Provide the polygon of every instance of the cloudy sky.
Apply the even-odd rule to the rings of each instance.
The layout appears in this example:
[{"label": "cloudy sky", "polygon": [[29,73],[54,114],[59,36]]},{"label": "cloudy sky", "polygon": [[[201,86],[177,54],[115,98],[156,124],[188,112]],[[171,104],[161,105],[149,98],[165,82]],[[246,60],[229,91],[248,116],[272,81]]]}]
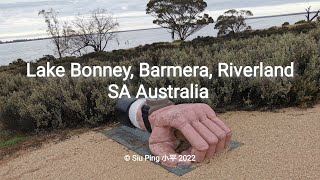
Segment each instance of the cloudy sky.
[{"label": "cloudy sky", "polygon": [[[38,16],[38,12],[43,9],[47,9],[52,8],[59,12],[60,17],[65,20],[70,19],[79,13],[86,14],[97,8],[104,8],[113,13],[120,25],[119,30],[130,30],[135,29],[157,27],[152,24],[152,17],[145,14],[145,7],[148,1],[149,0],[0,0],[0,40],[4,41],[8,40],[25,38],[44,37],[46,28],[42,18]],[[299,12],[303,12],[306,7],[312,6],[313,10],[320,9],[320,2],[315,0],[242,0],[207,0],[208,5],[207,12],[214,16],[215,18],[226,10],[233,8],[238,9],[251,9],[255,16],[273,15]]]}]

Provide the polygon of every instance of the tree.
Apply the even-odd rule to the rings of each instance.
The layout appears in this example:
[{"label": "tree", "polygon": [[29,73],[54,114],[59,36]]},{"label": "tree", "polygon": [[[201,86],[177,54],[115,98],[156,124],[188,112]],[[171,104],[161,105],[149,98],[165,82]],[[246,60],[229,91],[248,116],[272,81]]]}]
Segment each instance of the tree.
[{"label": "tree", "polygon": [[287,27],[291,24],[288,22],[286,22],[282,24],[282,27]]},{"label": "tree", "polygon": [[316,14],[311,17],[311,15],[313,12],[311,10],[311,6],[306,9],[307,15],[306,14],[307,22],[311,22],[316,19],[319,15],[320,14],[320,10],[317,11]]},{"label": "tree", "polygon": [[87,47],[92,47],[95,52],[101,52],[105,50],[107,46],[108,42],[116,37],[114,30],[120,25],[114,20],[113,16],[104,9],[97,9],[91,12],[91,17],[87,18],[83,16],[78,16],[74,22],[73,22],[76,33],[72,40],[72,47],[73,51],[71,54],[77,53],[81,53],[82,50]]},{"label": "tree", "polygon": [[52,38],[52,41],[56,48],[57,53],[59,56],[59,58],[62,58],[64,54],[68,51],[69,47],[70,38],[69,38],[74,32],[70,26],[65,22],[61,25],[57,17],[59,13],[52,9],[48,11],[43,10],[38,12],[38,14],[43,16],[47,25],[47,31],[48,35]]},{"label": "tree", "polygon": [[244,30],[251,30],[251,27],[246,24],[245,20],[246,20],[248,16],[253,16],[252,12],[248,10],[242,10],[238,11],[234,9],[233,9],[225,12],[224,15],[219,16],[216,23],[215,28],[215,29],[219,29],[218,36],[222,36],[230,34],[234,35]]},{"label": "tree", "polygon": [[156,18],[153,23],[165,28],[169,29],[173,39],[175,34],[179,36],[180,40],[184,40],[207,25],[215,21],[207,14],[203,14],[203,13],[207,6],[207,3],[202,0],[150,0],[147,6],[146,13]]}]

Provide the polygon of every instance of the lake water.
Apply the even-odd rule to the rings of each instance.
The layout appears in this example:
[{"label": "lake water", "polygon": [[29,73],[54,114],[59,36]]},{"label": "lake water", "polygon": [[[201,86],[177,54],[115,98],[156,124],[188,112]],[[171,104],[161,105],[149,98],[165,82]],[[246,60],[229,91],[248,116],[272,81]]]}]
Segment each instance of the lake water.
[{"label": "lake water", "polygon": [[[33,41],[14,43],[4,44],[0,44],[0,65],[7,65],[11,62],[19,58],[20,58],[26,61],[33,61],[46,55],[55,55],[54,48],[52,44],[51,45],[51,40],[47,39],[48,40],[43,40]],[[171,36],[166,29],[154,29],[134,31],[122,32],[118,32],[118,42],[114,41],[110,42],[106,50],[108,51],[116,49],[125,49],[135,47],[140,45],[149,44],[156,42],[171,42]],[[268,28],[272,26],[281,26],[284,22],[288,22],[291,24],[305,18],[304,15],[291,15],[293,16],[274,17],[270,18],[254,19],[250,19],[246,22],[255,29],[261,29]],[[218,31],[214,29],[214,25],[213,24],[204,28],[196,33],[192,36],[187,39],[190,40],[198,36],[216,36]]]}]

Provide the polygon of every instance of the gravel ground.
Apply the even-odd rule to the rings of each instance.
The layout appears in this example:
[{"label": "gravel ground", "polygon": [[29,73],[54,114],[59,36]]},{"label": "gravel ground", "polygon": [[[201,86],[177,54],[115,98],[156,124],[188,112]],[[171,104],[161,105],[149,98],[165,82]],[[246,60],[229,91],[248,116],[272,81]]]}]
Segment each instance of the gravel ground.
[{"label": "gravel ground", "polygon": [[[281,110],[277,112],[231,112],[223,114],[220,117],[234,130],[234,135],[233,139],[245,144],[238,149],[219,156],[209,162],[203,163],[200,167],[180,178],[185,179],[297,179],[320,179],[320,104],[314,108],[305,110],[294,108]],[[120,179],[175,179],[179,178],[160,167],[150,162],[125,162],[123,159],[124,155],[133,155],[135,154],[120,145],[107,138],[98,132],[91,131],[80,135],[74,136],[67,140],[56,143],[49,143],[36,150],[28,150],[16,158],[1,163],[0,168],[0,175],[1,179]]]}]

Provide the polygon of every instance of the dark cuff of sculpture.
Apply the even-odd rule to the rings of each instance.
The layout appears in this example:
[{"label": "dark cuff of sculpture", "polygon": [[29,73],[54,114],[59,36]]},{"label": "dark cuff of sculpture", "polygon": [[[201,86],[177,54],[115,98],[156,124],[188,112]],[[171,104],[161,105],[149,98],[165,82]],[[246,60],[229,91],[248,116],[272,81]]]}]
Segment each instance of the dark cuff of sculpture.
[{"label": "dark cuff of sculpture", "polygon": [[142,117],[145,127],[147,130],[147,131],[151,133],[152,131],[151,125],[149,119],[149,114],[150,106],[149,106],[145,104],[146,105],[143,105],[141,109],[142,113]]},{"label": "dark cuff of sculpture", "polygon": [[131,122],[130,118],[129,117],[129,112],[131,105],[138,99],[134,98],[123,98],[119,99],[116,105],[115,110],[115,116],[118,121],[123,125],[130,127],[135,127]]},{"label": "dark cuff of sculpture", "polygon": [[143,122],[147,131],[152,132],[152,128],[150,123],[149,120],[149,116],[154,112],[165,107],[170,106],[175,104],[171,101],[167,99],[146,99],[126,98],[122,98],[118,100],[115,110],[115,115],[118,121],[123,125],[130,127],[135,127],[141,129],[142,129],[139,125],[137,115],[139,110],[140,111],[141,109]]}]

